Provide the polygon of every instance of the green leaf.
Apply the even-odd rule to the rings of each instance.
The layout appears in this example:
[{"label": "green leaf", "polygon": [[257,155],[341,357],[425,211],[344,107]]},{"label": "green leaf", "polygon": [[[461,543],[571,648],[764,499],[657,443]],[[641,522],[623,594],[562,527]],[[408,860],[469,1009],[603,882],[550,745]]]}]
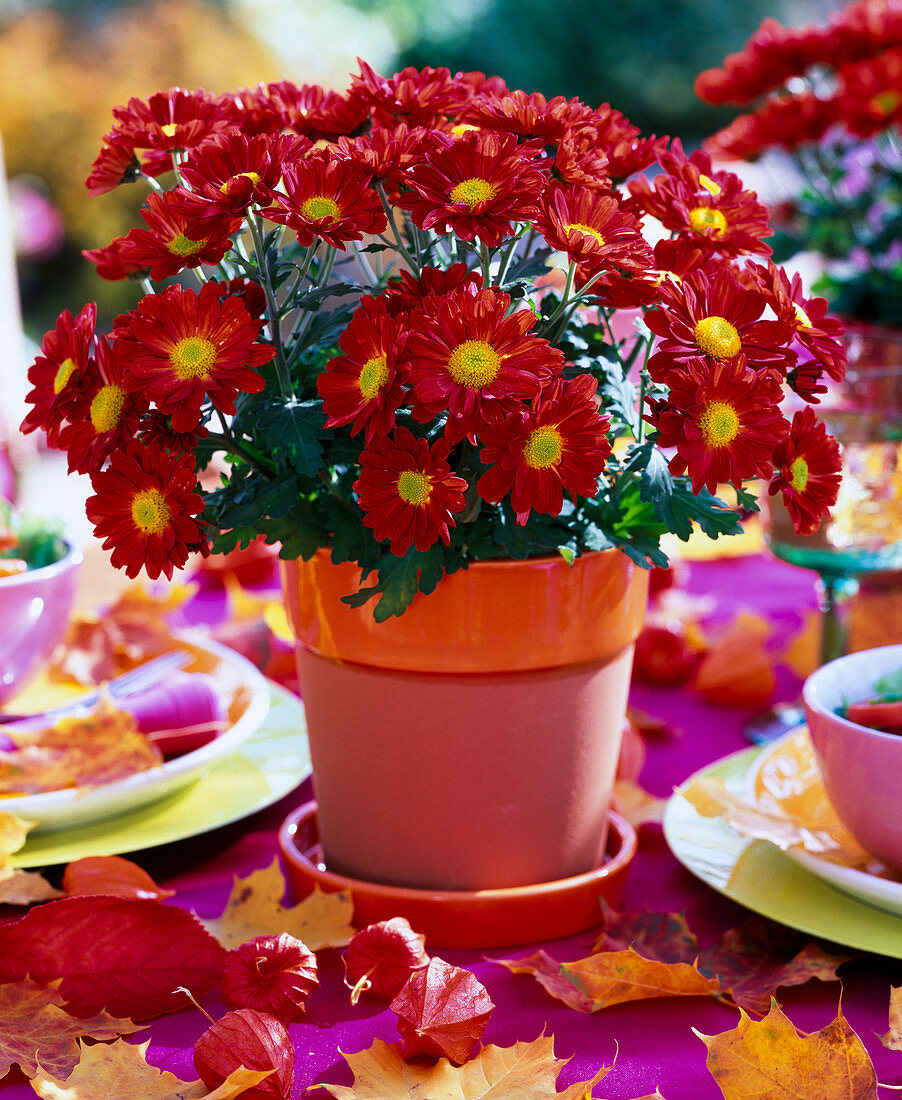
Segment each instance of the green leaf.
[{"label": "green leaf", "polygon": [[325,419],[321,401],[310,400],[302,402],[278,404],[262,408],[258,414],[255,436],[257,442],[263,443],[276,461],[287,460],[297,472],[308,477],[315,476],[322,463],[323,451],[322,440],[332,434],[324,428]]},{"label": "green leaf", "polygon": [[418,551],[412,547],[402,558],[387,553],[381,558],[376,568],[378,583],[342,598],[342,601],[353,607],[363,606],[370,598],[379,597],[373,611],[376,622],[382,622],[393,616],[401,616],[420,590],[426,594],[432,592],[444,574],[442,547],[438,544],[425,551]]},{"label": "green leaf", "polygon": [[665,522],[669,530],[673,531],[682,541],[687,541],[692,534],[693,524],[697,524],[701,531],[709,537],[715,539],[722,535],[740,534],[742,529],[739,515],[718,498],[704,488],[697,494],[693,494],[690,483],[681,478],[673,478],[673,491],[670,496],[656,504],[656,512]]}]

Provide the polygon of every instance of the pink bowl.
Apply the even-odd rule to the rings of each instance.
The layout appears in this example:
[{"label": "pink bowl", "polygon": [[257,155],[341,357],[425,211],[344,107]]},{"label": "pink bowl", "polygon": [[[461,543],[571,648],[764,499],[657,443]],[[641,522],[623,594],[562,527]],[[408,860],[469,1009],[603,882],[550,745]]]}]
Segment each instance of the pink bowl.
[{"label": "pink bowl", "polygon": [[71,545],[63,559],[50,565],[0,579],[0,704],[4,704],[37,672],[42,662],[47,660],[65,633],[75,596],[78,573],[82,560],[82,552]]},{"label": "pink bowl", "polygon": [[849,721],[835,713],[837,707],[872,698],[875,680],[902,668],[902,643],[858,652],[841,657],[821,667],[805,681],[803,699],[811,740],[826,792],[839,817],[864,849],[898,871],[902,869],[902,737],[871,729]]}]

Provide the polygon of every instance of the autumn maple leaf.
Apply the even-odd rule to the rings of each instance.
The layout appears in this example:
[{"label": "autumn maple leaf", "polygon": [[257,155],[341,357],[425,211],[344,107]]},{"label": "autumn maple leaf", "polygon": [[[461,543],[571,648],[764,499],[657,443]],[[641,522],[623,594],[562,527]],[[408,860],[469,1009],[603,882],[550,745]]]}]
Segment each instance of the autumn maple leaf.
[{"label": "autumn maple leaf", "polygon": [[287,908],[282,905],[285,888],[285,881],[276,858],[269,867],[255,871],[245,878],[235,877],[230,897],[223,912],[218,918],[201,920],[202,925],[225,947],[233,948],[259,936],[287,932],[304,943],[312,952],[326,947],[344,947],[356,933],[350,922],[354,905],[348,892],[328,893],[316,886],[311,894],[295,906]]},{"label": "autumn maple leaf", "polygon": [[27,1077],[33,1077],[41,1070],[57,1078],[66,1078],[80,1059],[77,1038],[84,1036],[102,1040],[110,1039],[139,1030],[140,1026],[127,1019],[118,1019],[101,1012],[84,1019],[74,1017],[63,1009],[64,1000],[59,991],[59,981],[42,986],[26,978],[20,981],[0,983],[0,1079],[17,1063]]},{"label": "autumn maple leaf", "polygon": [[336,1100],[413,1100],[422,1096],[434,1100],[585,1100],[591,1096],[592,1087],[609,1072],[610,1067],[602,1067],[591,1080],[575,1083],[561,1093],[556,1092],[555,1082],[566,1061],[554,1058],[552,1037],[541,1036],[532,1042],[517,1042],[511,1047],[486,1046],[462,1066],[455,1066],[443,1057],[434,1065],[405,1062],[400,1044],[390,1044],[377,1039],[369,1049],[343,1056],[354,1074],[354,1084],[350,1087],[331,1084],[318,1084],[314,1089],[323,1089]]},{"label": "autumn maple leaf", "polygon": [[60,897],[63,893],[57,889],[39,873],[26,871],[10,865],[10,858],[24,846],[28,833],[35,824],[0,810],[0,904],[25,905]]},{"label": "autumn maple leaf", "polygon": [[156,1100],[232,1100],[268,1076],[265,1072],[239,1069],[211,1093],[201,1081],[189,1082],[182,1081],[169,1071],[161,1071],[149,1065],[144,1058],[149,1042],[139,1046],[121,1041],[107,1045],[81,1046],[78,1063],[65,1081],[59,1081],[50,1074],[38,1072],[31,1083],[36,1094],[45,1100]]},{"label": "autumn maple leaf", "polygon": [[840,1011],[835,1020],[817,1033],[800,1036],[774,1000],[766,1018],[755,1022],[740,1008],[740,1022],[734,1030],[708,1037],[693,1029],[708,1049],[707,1066],[727,1100],[756,1096],[780,1098],[817,1096],[818,1100],[878,1100],[876,1073],[867,1051]]}]

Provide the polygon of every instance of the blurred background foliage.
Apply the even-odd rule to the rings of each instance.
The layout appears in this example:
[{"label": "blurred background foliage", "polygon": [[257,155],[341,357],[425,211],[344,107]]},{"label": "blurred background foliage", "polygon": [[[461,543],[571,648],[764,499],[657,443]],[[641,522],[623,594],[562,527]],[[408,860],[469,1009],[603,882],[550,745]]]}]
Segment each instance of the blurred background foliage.
[{"label": "blurred background foliage", "polygon": [[512,88],[578,97],[591,105],[610,102],[647,133],[678,135],[694,145],[729,117],[699,103],[692,90],[694,76],[741,46],[766,15],[788,22],[822,21],[842,0],[456,0],[452,5],[421,0],[0,0],[0,133],[20,224],[20,284],[27,331],[37,340],[62,308],[78,309],[85,300],[98,300],[105,315],[130,307],[136,296],[134,287],[102,282],[80,254],[82,248],[99,247],[135,224],[144,189],[128,187],[89,200],[82,185],[111,121],[112,106],[176,85],[219,92],[281,77],[343,89],[359,55],[387,75],[405,65],[474,69],[502,76]]}]

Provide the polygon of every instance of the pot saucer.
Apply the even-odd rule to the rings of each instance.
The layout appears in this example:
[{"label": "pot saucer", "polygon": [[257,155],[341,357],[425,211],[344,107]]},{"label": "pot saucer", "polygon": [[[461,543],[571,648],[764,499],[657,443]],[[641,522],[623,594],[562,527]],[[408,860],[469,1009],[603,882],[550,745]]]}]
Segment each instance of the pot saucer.
[{"label": "pot saucer", "polygon": [[319,840],[315,800],[295,809],[283,823],[278,837],[289,881],[296,898],[306,897],[316,885],[328,892],[350,890],[354,903],[354,926],[359,927],[403,915],[417,932],[425,934],[427,945],[451,948],[490,948],[535,943],[575,934],[603,921],[602,900],[616,907],[622,898],[626,874],[637,848],[636,832],[622,816],[610,810],[607,858],[602,866],[587,873],[555,881],[531,885],[480,891],[444,891],[398,887],[349,878],[324,868]]}]

